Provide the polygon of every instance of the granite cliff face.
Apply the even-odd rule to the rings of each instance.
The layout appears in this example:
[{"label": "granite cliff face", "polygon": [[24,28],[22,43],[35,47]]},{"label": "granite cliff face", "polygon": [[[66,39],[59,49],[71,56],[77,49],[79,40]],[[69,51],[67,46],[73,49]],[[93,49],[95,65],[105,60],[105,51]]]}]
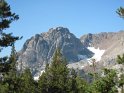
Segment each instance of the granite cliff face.
[{"label": "granite cliff face", "polygon": [[37,34],[26,41],[21,51],[18,53],[19,57],[18,63],[19,65],[19,69],[23,69],[27,67],[31,69],[33,73],[34,74],[35,74],[40,71],[44,69],[46,64],[47,63],[51,62],[52,58],[54,53],[57,48],[60,48],[62,53],[66,59],[67,59],[69,63],[73,63],[81,60],[81,58],[79,58],[79,54],[80,55],[88,57],[90,57],[94,54],[85,47],[84,46],[78,38],[76,38],[72,33],[71,34],[67,28],[59,27],[58,27],[54,29],[53,28],[49,29],[49,31],[45,33]]},{"label": "granite cliff face", "polygon": [[[68,29],[63,27],[58,27],[56,28],[52,28],[47,32],[39,34],[37,34],[26,41],[24,45],[23,46],[22,50],[18,52],[18,69],[21,70],[25,68],[30,68],[34,76],[38,76],[42,73],[45,68],[45,66],[46,64],[51,62],[54,53],[57,48],[60,48],[62,53],[67,60],[68,62],[68,67],[71,68],[73,67],[75,69],[82,69],[86,72],[90,70],[92,71],[91,67],[89,66],[89,62],[94,54],[97,54],[96,57],[100,55],[99,53],[101,52],[102,54],[98,63],[97,61],[97,69],[101,69],[102,67],[106,67],[110,68],[113,66],[118,67],[116,64],[116,59],[117,55],[120,55],[124,53],[124,31],[116,32],[107,32],[96,34],[91,34],[84,35],[79,39],[75,37],[72,33],[70,33]],[[94,50],[96,48],[100,48],[97,50],[95,50],[97,53],[94,52],[90,50],[90,49]],[[101,51],[106,51],[104,52]]]}]

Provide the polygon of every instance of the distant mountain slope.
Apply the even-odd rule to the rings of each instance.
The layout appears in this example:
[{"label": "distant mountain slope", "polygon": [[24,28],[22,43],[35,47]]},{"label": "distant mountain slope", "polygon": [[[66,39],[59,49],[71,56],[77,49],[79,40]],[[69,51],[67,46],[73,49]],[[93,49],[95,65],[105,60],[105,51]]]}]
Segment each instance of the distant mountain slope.
[{"label": "distant mountain slope", "polygon": [[69,68],[80,69],[82,72],[82,69],[87,72],[88,71],[92,71],[92,69],[89,65],[91,64],[92,58],[96,58],[97,63],[96,63],[98,71],[100,68],[105,67],[111,68],[116,65],[116,58],[118,54],[120,55],[124,53],[124,31],[116,32],[107,32],[96,34],[91,34],[84,35],[79,39],[75,37],[76,36],[71,33],[70,33],[68,29],[63,27],[58,27],[56,28],[52,28],[47,32],[39,34],[37,34],[26,41],[24,45],[23,46],[22,50],[18,52],[18,68],[19,70],[23,70],[25,68],[30,68],[35,78],[36,77],[38,80],[39,75],[44,71],[46,64],[51,62],[54,53],[57,48],[60,48],[63,55],[67,60],[69,62],[68,65]]},{"label": "distant mountain slope", "polygon": [[22,49],[18,54],[19,56],[19,61],[18,59],[19,65],[19,69],[23,69],[27,67],[31,69],[34,75],[35,74],[38,72],[39,72],[45,68],[45,65],[51,61],[55,50],[58,48],[60,48],[62,53],[67,60],[67,61],[71,63],[76,62],[82,60],[79,57],[79,55],[82,55],[88,57],[90,57],[94,54],[85,47],[84,46],[79,39],[75,37],[72,33],[71,34],[67,28],[60,27],[58,27],[54,29],[53,28],[49,29],[49,31],[45,33],[37,34],[26,41]]},{"label": "distant mountain slope", "polygon": [[109,66],[114,65],[116,64],[115,60],[116,60],[117,55],[120,55],[124,53],[124,31],[119,31],[121,32],[108,32],[107,34],[107,32],[96,34],[91,34],[83,35],[80,39],[82,43],[85,47],[92,47],[99,48],[103,50],[105,50],[105,52],[102,57],[101,64],[105,66]]}]

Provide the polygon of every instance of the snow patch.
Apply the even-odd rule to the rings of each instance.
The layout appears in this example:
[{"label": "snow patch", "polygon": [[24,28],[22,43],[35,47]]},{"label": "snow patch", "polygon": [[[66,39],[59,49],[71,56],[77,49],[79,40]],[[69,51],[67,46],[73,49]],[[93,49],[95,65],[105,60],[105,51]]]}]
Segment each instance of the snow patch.
[{"label": "snow patch", "polygon": [[94,47],[90,47],[86,48],[88,49],[95,54],[94,55],[92,58],[93,59],[97,60],[96,61],[96,62],[100,61],[103,54],[104,54],[105,50],[100,50],[99,48],[95,49]]},{"label": "snow patch", "polygon": [[[87,56],[85,55],[81,55],[79,54],[77,55],[79,60],[81,60],[79,62],[71,63],[67,65],[69,67],[67,68],[79,69],[80,70],[87,66],[89,64],[92,64],[92,60],[90,59],[95,59],[97,63],[99,61],[100,61],[103,54],[104,54],[105,50],[100,50],[99,48],[95,49],[94,47],[90,47],[86,48],[88,49],[95,54],[93,56],[92,58],[87,58]],[[43,72],[46,72],[43,70],[41,70],[41,72],[34,76],[34,80],[38,81],[40,76],[41,76]],[[87,62],[88,60],[88,63]]]},{"label": "snow patch", "polygon": [[34,76],[34,80],[37,81],[38,81],[40,76],[41,76],[43,72],[44,72],[46,71],[42,70],[41,71],[38,75]]},{"label": "snow patch", "polygon": [[89,58],[85,55],[81,55],[79,54],[77,55],[79,60],[81,61],[73,63],[68,64],[68,68],[79,69],[80,69],[80,70],[89,65],[92,65],[92,59],[95,59],[97,63],[99,61],[100,61],[103,54],[104,54],[105,50],[100,50],[99,48],[95,49],[94,47],[88,47],[87,49],[94,53],[93,57]]}]

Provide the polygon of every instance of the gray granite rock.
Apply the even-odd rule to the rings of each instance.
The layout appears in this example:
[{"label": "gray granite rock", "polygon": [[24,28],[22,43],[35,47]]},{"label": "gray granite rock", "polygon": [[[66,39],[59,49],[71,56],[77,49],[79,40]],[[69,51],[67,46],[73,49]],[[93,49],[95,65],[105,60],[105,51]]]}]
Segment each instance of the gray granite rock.
[{"label": "gray granite rock", "polygon": [[116,61],[117,55],[122,55],[124,52],[124,31],[121,31],[117,32],[104,32],[97,34],[91,34],[83,35],[80,39],[82,43],[85,47],[93,47],[98,48],[98,47],[103,50],[105,50],[105,53],[104,53],[100,62],[102,66],[103,65],[104,67],[108,67],[106,66],[111,67],[112,65],[116,65],[117,63]]},{"label": "gray granite rock", "polygon": [[30,68],[35,75],[38,72],[36,71],[40,71],[44,69],[46,64],[51,62],[52,58],[54,53],[57,48],[60,48],[62,53],[69,63],[71,63],[76,62],[81,60],[78,57],[78,55],[84,55],[88,57],[91,57],[93,53],[92,53],[85,47],[83,45],[79,39],[77,38],[71,33],[69,31],[67,28],[59,27],[55,28],[53,28],[49,29],[49,31],[44,33],[38,34],[37,34],[26,41],[21,51],[18,53],[19,57],[18,61],[19,67],[19,69]]}]

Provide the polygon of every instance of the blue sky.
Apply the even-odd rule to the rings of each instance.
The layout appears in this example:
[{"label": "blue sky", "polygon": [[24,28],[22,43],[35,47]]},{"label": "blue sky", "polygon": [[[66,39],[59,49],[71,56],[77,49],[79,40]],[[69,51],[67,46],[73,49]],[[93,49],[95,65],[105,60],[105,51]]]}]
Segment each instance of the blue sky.
[{"label": "blue sky", "polygon": [[[124,29],[124,20],[120,18],[119,17],[116,13],[116,9],[120,7],[120,6],[124,6],[124,1],[122,0],[7,0],[7,1],[11,6],[12,11],[19,15],[20,17],[20,19],[16,22],[12,23],[10,28],[5,31],[8,32],[13,32],[14,35],[23,36],[23,39],[19,41],[16,43],[16,47],[17,51],[21,49],[25,41],[31,37],[32,36],[39,33],[46,32],[49,31],[47,30],[53,27],[61,26],[69,28],[70,32],[74,34],[78,37],[82,36],[84,34],[90,33],[109,32],[113,32],[117,31],[122,30]],[[6,48],[4,51],[8,52],[8,50]]]}]

